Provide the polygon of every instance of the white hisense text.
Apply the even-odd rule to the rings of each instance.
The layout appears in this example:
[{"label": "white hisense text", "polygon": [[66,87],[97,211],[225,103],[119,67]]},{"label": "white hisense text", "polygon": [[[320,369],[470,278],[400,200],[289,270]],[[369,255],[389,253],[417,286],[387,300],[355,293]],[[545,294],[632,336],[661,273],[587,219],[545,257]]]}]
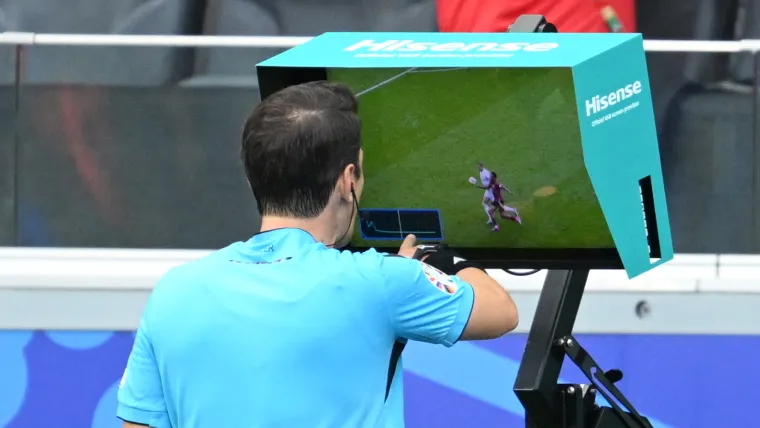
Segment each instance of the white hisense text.
[{"label": "white hisense text", "polygon": [[586,113],[587,117],[600,112],[614,105],[642,92],[642,85],[640,81],[636,81],[605,95],[597,95],[590,99],[585,101]]},{"label": "white hisense text", "polygon": [[344,51],[349,51],[365,50],[369,52],[419,52],[423,51],[444,52],[512,52],[520,51],[533,52],[546,52],[558,47],[558,43],[533,43],[521,42],[503,43],[489,42],[471,43],[453,42],[447,43],[421,42],[413,40],[386,40],[382,41],[368,40],[364,40],[344,49]]}]

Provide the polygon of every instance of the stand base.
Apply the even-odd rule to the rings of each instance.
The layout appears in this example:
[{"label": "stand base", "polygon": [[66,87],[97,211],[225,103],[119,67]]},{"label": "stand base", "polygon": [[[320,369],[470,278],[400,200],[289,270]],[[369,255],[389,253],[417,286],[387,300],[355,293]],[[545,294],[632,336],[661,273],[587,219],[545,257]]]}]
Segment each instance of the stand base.
[{"label": "stand base", "polygon": [[[619,370],[603,371],[572,334],[572,328],[579,309],[589,270],[559,271],[549,270],[539,300],[515,384],[514,391],[526,410],[526,428],[652,428],[651,423],[639,413],[615,385],[623,376]],[[563,362],[566,357],[579,367],[589,381],[589,385],[571,384],[557,384]],[[597,394],[605,398],[611,407],[600,407],[595,404]]]},{"label": "stand base", "polygon": [[[591,385],[569,384],[558,384],[554,392],[556,408],[561,409],[561,416],[556,428],[626,428],[631,427],[613,408],[596,404],[596,391]],[[628,418],[635,418],[633,414],[623,411]],[[648,419],[642,416],[638,416],[648,423]],[[525,424],[530,428],[530,424]]]},{"label": "stand base", "polygon": [[[553,428],[629,428],[630,426],[613,408],[605,406],[599,406],[595,404],[596,392],[590,385],[570,384],[559,384],[551,391],[553,406],[557,410],[552,424]],[[526,417],[526,428],[541,428],[541,424]],[[629,419],[635,416],[628,412],[623,412]],[[639,416],[644,422],[649,423],[647,418]]]},{"label": "stand base", "polygon": [[[591,422],[588,426],[590,428],[627,428],[628,426],[612,408],[604,406],[606,407],[599,407],[596,413],[597,413],[596,420]],[[646,422],[651,424],[647,418],[642,416],[642,417]],[[634,416],[629,412],[625,412],[628,416]]]}]

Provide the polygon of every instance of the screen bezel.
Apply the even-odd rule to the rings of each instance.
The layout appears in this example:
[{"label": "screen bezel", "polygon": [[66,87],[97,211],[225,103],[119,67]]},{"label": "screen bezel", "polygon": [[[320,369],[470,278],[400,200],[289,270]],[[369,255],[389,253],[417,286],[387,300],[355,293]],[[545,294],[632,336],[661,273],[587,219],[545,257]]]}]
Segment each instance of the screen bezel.
[{"label": "screen bezel", "polygon": [[[617,248],[479,248],[450,246],[460,255],[488,269],[621,269],[625,268]],[[297,84],[328,79],[328,72],[327,68],[277,67],[257,66],[260,93],[262,100],[283,88]],[[393,253],[398,252],[398,247],[370,247],[350,244],[343,249],[354,251],[365,251],[372,248],[380,252]],[[654,205],[652,198],[644,198],[643,205],[646,218],[656,224]],[[655,235],[650,243],[653,254],[659,254],[659,241]]]},{"label": "screen bezel", "polygon": [[[526,248],[510,248],[506,249],[492,248],[476,248],[451,246],[450,248],[463,257],[486,269],[623,269],[623,263],[616,248],[593,249],[589,248],[575,249],[566,248],[556,249]],[[345,249],[358,252],[362,252],[372,248],[380,252],[393,254],[398,252],[399,247],[373,247],[355,246],[349,244]]]}]

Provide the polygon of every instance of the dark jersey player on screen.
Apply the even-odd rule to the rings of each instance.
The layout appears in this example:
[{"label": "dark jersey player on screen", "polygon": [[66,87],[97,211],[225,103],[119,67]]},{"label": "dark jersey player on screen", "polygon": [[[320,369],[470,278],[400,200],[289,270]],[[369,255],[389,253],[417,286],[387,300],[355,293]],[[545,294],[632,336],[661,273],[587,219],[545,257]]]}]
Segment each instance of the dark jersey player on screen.
[{"label": "dark jersey player on screen", "polygon": [[491,205],[488,213],[493,223],[492,231],[499,231],[500,229],[495,219],[494,215],[497,211],[503,219],[515,222],[515,223],[522,224],[522,220],[516,208],[506,205],[505,205],[502,191],[504,191],[511,194],[512,192],[498,180],[498,176],[495,172],[491,172],[491,177],[488,186],[475,186],[477,187],[485,189],[489,191],[491,196]]},{"label": "dark jersey player on screen", "polygon": [[117,414],[126,427],[189,428],[399,428],[404,426],[401,351],[408,340],[451,346],[458,341],[500,337],[517,326],[517,310],[507,291],[481,269],[446,249],[415,246],[415,236],[406,237],[398,254],[339,251],[352,237],[364,183],[361,126],[355,96],[344,86],[319,81],[290,87],[264,98],[248,119],[243,134],[242,155],[247,176],[261,214],[261,232],[244,242],[237,242],[206,257],[171,270],[157,284],[145,308],[119,391]]}]

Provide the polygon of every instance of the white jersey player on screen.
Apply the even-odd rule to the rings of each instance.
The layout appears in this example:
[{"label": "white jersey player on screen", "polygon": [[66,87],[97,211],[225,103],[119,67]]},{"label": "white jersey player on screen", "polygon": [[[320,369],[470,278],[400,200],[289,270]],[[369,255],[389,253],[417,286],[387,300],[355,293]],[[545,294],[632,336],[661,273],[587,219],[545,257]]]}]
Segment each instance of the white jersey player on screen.
[{"label": "white jersey player on screen", "polygon": [[[495,200],[493,192],[491,189],[491,182],[494,174],[484,166],[483,162],[478,162],[477,166],[479,171],[481,186],[485,189],[482,204],[485,212],[488,218],[487,224],[495,226],[494,211]],[[519,214],[516,208],[507,206],[502,203],[499,203],[501,210],[512,213],[515,218],[519,219]],[[470,179],[471,184],[475,184],[475,179]],[[521,220],[518,220],[518,223],[522,224]]]},{"label": "white jersey player on screen", "polygon": [[482,203],[484,210],[488,217],[487,224],[494,224],[494,220],[491,213],[491,207],[493,200],[493,195],[490,189],[490,185],[492,174],[483,164],[482,162],[478,162],[477,166],[480,174],[480,181],[482,186],[486,189],[483,198]]}]

